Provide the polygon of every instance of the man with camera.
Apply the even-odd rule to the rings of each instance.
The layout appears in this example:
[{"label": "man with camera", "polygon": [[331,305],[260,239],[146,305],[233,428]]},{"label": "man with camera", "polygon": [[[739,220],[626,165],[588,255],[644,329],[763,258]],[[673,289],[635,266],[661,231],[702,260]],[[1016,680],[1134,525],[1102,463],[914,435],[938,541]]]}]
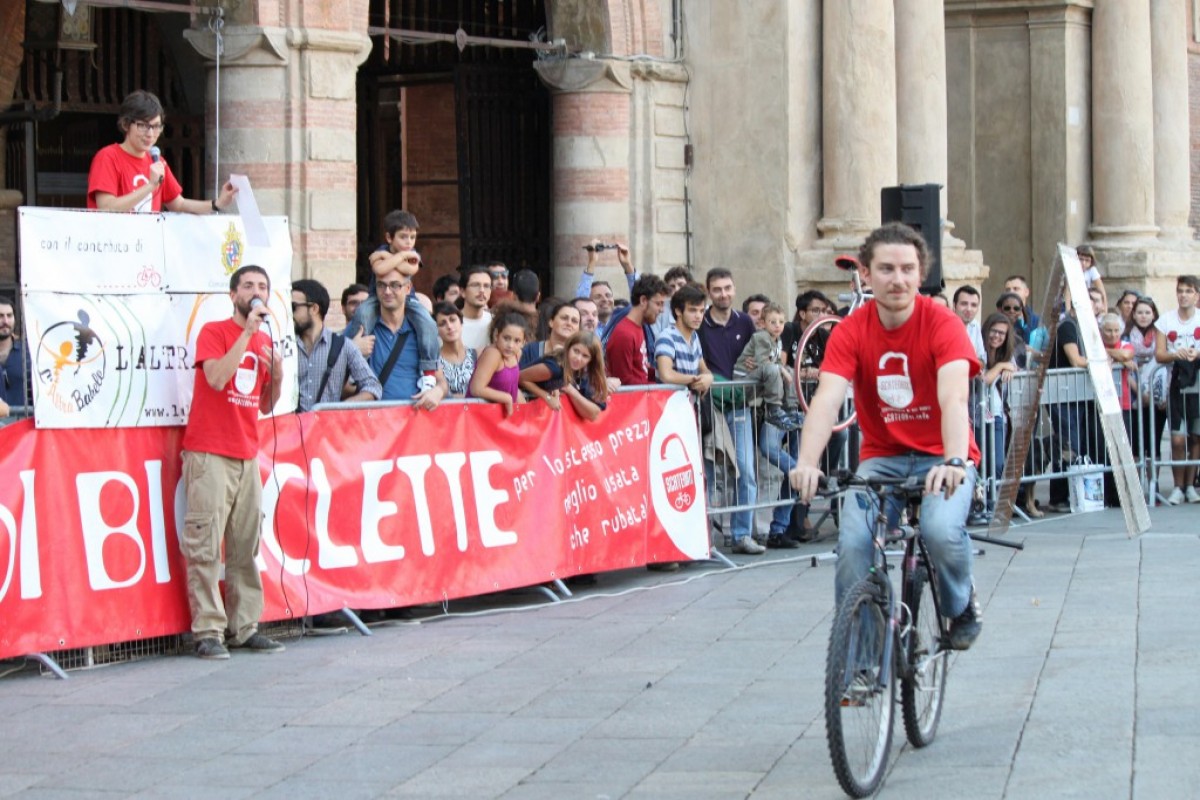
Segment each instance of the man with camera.
[{"label": "man with camera", "polygon": [[608,324],[615,307],[614,297],[610,284],[606,281],[594,281],[594,274],[598,253],[608,250],[616,250],[619,262],[625,274],[628,287],[630,292],[639,276],[632,264],[628,247],[618,243],[605,244],[594,238],[591,243],[583,247],[588,252],[587,264],[577,286],[575,297],[588,297],[596,304],[599,323],[596,330],[602,329]]}]

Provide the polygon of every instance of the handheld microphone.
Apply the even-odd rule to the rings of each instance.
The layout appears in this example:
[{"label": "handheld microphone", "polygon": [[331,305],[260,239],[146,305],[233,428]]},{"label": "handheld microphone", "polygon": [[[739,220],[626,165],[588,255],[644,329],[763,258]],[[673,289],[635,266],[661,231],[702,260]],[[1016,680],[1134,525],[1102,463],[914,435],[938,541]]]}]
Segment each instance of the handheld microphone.
[{"label": "handheld microphone", "polygon": [[[264,301],[258,297],[254,297],[250,302],[250,307],[252,311],[261,308],[265,308]],[[263,323],[269,325],[270,323],[269,314],[265,313],[261,315]]]},{"label": "handheld microphone", "polygon": [[150,148],[149,152],[153,163],[157,163],[160,159],[161,151],[159,147],[155,145]]}]

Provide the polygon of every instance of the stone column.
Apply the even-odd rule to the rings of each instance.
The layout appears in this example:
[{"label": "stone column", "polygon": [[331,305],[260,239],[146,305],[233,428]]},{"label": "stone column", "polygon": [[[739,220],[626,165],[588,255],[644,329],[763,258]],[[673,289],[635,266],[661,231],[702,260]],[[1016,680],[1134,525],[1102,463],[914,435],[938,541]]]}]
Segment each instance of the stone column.
[{"label": "stone column", "polygon": [[1189,115],[1187,13],[1184,0],[1150,0],[1151,38],[1151,52],[1153,75],[1154,169],[1154,198],[1155,220],[1160,229],[1160,238],[1190,241],[1192,232],[1188,225],[1191,198],[1190,191]]},{"label": "stone column", "polygon": [[897,128],[897,170],[899,182],[903,184],[942,184],[941,211],[946,214],[946,187],[948,175],[946,57],[945,24],[942,0],[922,0],[902,3],[902,13],[896,14],[895,41]]},{"label": "stone column", "polygon": [[836,247],[855,247],[880,221],[880,188],[897,183],[897,147],[895,31],[893,0],[823,0],[823,107],[824,215],[817,225],[822,237]]},{"label": "stone column", "polygon": [[[553,229],[552,262],[554,266],[553,291],[558,297],[571,297],[587,258],[582,246],[594,239],[628,242],[631,232],[630,181],[630,138],[632,81],[627,63],[584,59],[559,59],[534,62],[540,77],[553,91]],[[608,280],[617,296],[628,296],[625,279],[614,254],[607,251],[599,256],[596,279]],[[649,272],[651,268],[635,249],[633,256],[635,266]]]},{"label": "stone column", "polygon": [[[1152,76],[1150,11],[1148,0],[1106,0],[1094,6],[1092,21],[1094,215],[1090,236],[1099,241],[1117,242],[1156,236],[1154,176],[1155,172],[1154,91]],[[1186,175],[1186,158],[1181,165]]]},{"label": "stone column", "polygon": [[[208,146],[219,158],[218,168],[222,181],[231,171],[248,175],[262,214],[288,216],[292,234],[293,276],[316,278],[334,293],[354,280],[356,251],[356,71],[371,49],[363,18],[363,32],[314,27],[280,28],[238,23],[225,28],[219,92],[220,126],[216,127],[215,112],[218,101],[215,64],[210,64],[208,88]],[[190,43],[211,62],[215,59],[215,37],[206,29],[192,29],[185,34]],[[345,24],[346,20],[328,19],[316,23]]]}]

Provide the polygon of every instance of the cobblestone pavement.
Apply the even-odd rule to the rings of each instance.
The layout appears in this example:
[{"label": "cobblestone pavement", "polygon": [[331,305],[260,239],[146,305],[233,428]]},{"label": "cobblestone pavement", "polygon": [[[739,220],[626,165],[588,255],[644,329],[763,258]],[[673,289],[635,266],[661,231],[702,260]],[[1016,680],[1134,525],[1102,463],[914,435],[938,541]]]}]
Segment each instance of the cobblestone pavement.
[{"label": "cobblestone pavement", "polygon": [[[832,546],[826,539],[784,556],[739,557],[746,570],[696,564],[675,575],[630,571],[603,576],[571,602],[551,604],[534,592],[451,606],[485,612],[378,627],[370,638],[352,634],[292,640],[283,655],[234,654],[226,663],[171,656],[73,673],[66,682],[23,671],[0,680],[0,797],[356,798],[381,796],[426,798],[840,798],[826,750],[821,693],[833,589],[831,561],[812,568],[809,557]],[[1200,782],[1200,698],[1195,689],[1200,653],[1200,627],[1185,616],[1200,605],[1200,513],[1192,506],[1153,509],[1154,529],[1135,540],[1125,536],[1119,511],[1048,518],[1009,534],[1026,540],[1024,553],[989,546],[975,568],[986,625],[974,649],[954,658],[939,738],[920,752],[903,745],[899,729],[882,798],[1178,798],[1195,796]],[[528,605],[525,610],[494,613],[500,603]]]}]

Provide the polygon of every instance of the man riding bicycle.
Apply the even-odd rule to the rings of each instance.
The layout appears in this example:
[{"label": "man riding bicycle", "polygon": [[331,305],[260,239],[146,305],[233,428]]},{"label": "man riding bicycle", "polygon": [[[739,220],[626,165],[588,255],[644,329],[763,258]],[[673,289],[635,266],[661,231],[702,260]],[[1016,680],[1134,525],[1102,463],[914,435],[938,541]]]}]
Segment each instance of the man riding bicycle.
[{"label": "man riding bicycle", "polygon": [[[872,231],[859,251],[859,276],[875,297],[834,327],[802,433],[798,463],[788,476],[802,503],[810,502],[823,475],[818,465],[851,383],[862,439],[860,477],[924,477],[920,517],[921,534],[936,569],[941,609],[951,616],[950,647],[967,650],[981,631],[981,620],[972,579],[972,548],[964,526],[972,500],[980,454],[969,427],[968,386],[981,367],[963,324],[951,310],[918,293],[930,257],[922,235],[902,223],[890,223]],[[856,487],[845,494],[839,534],[836,585],[837,603],[868,572],[872,561],[876,500],[866,488]],[[900,512],[898,500],[888,508],[888,524],[894,528]]]}]

